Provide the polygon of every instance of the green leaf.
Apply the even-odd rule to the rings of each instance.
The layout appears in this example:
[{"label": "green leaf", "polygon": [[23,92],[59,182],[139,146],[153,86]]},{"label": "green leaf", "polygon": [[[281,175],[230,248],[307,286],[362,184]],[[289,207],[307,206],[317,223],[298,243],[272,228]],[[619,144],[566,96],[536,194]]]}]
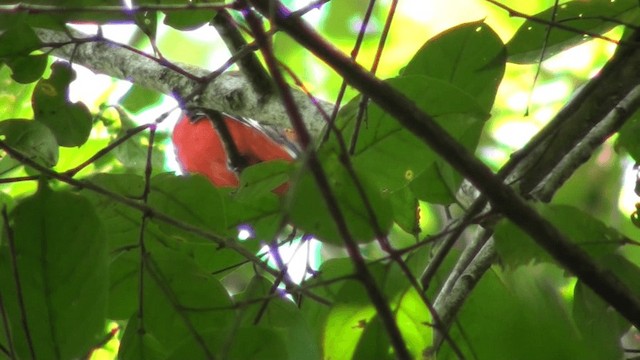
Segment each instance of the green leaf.
[{"label": "green leaf", "polygon": [[162,98],[162,94],[156,91],[145,88],[134,83],[119,101],[120,105],[132,113],[139,113],[152,106],[156,105]]},{"label": "green leaf", "polygon": [[627,121],[623,125],[618,132],[620,134],[616,140],[615,146],[618,151],[622,148],[627,151],[636,163],[640,163],[640,141],[638,138],[638,133],[640,133],[640,117],[636,114]]},{"label": "green leaf", "polygon": [[58,144],[51,130],[46,126],[38,122],[24,119],[11,119],[0,122],[0,134],[4,135],[6,144],[16,150],[27,156],[38,163],[47,167],[53,167],[58,161],[59,152]]},{"label": "green leaf", "polygon": [[11,69],[7,66],[0,66],[0,81],[4,84],[0,89],[0,118],[4,119],[13,118],[33,118],[31,105],[29,100],[32,94],[33,84],[26,85],[18,83],[11,78]]},{"label": "green leaf", "polygon": [[[514,359],[524,360],[553,359],[620,359],[620,350],[607,353],[600,348],[602,342],[592,342],[582,337],[576,328],[566,304],[560,296],[557,289],[560,284],[553,284],[550,279],[563,279],[562,270],[550,265],[537,265],[535,266],[524,266],[513,272],[498,273],[490,271],[485,274],[467,300],[458,317],[459,327],[453,327],[450,334],[457,345],[461,347],[464,354],[469,358],[505,360]],[[450,351],[450,345],[446,341],[437,357],[442,360],[459,359]],[[463,329],[464,333],[463,337],[457,329]],[[499,346],[495,343],[495,339],[500,339]]]},{"label": "green leaf", "polygon": [[[327,13],[323,16],[322,27],[323,33],[335,39],[342,39],[355,37],[359,32],[361,27],[361,20],[367,9],[368,1],[356,0],[358,1],[340,2],[340,1],[328,3]],[[377,37],[373,34],[379,33],[383,26],[383,19],[384,15],[382,7],[374,7],[369,25],[365,31],[369,36],[364,37],[364,41],[371,41]]]},{"label": "green leaf", "polygon": [[565,50],[591,39],[584,32],[596,33],[602,35],[621,23],[635,22],[638,12],[638,2],[634,0],[576,0],[563,3],[556,9],[552,7],[532,16],[533,18],[548,22],[552,20],[553,13],[556,13],[555,22],[569,28],[565,29],[553,27],[547,36],[548,25],[531,19],[526,20],[507,44],[509,61],[520,64],[529,64],[538,62],[543,48],[545,49],[544,59],[549,58]]},{"label": "green leaf", "polygon": [[6,64],[12,69],[12,78],[19,83],[25,84],[33,82],[41,78],[46,68],[48,61],[48,55],[27,55],[25,56],[17,56],[6,60]]},{"label": "green leaf", "polygon": [[223,329],[230,325],[235,317],[235,309],[226,289],[211,275],[204,272],[191,260],[174,252],[157,247],[145,259],[145,264],[143,300],[144,314],[142,321],[145,329],[169,352],[179,347],[181,343],[187,339],[201,339],[207,330],[216,329]]},{"label": "green leaf", "polygon": [[303,359],[321,359],[321,353],[320,344],[313,336],[309,325],[293,302],[285,298],[271,297],[273,284],[265,278],[260,276],[255,276],[250,282],[245,291],[236,297],[236,301],[240,303],[246,302],[248,305],[242,308],[240,317],[243,325],[248,326],[254,324],[265,326],[275,330],[279,330],[283,335],[286,350],[290,360]]},{"label": "green leaf", "polygon": [[[414,359],[419,359],[423,357],[424,351],[432,345],[433,332],[431,326],[432,321],[429,310],[415,290],[416,289],[410,288],[399,299],[395,299],[392,303],[392,308],[396,316],[397,323],[408,350]],[[391,346],[387,332],[384,328],[378,316],[376,316],[367,325],[361,338],[358,343],[357,349],[353,357],[355,359],[370,359],[374,358],[379,359],[386,358],[391,359],[395,358],[391,351]],[[383,357],[384,353],[388,357]]]},{"label": "green leaf", "polygon": [[33,51],[40,48],[42,44],[40,40],[32,28],[24,22],[18,22],[0,35],[0,58],[10,58],[29,55]]},{"label": "green leaf", "polygon": [[457,87],[473,97],[487,114],[491,109],[500,83],[504,74],[506,55],[506,50],[499,36],[483,20],[462,24],[451,28],[427,41],[415,55],[402,72],[403,75],[423,75],[439,79]]},{"label": "green leaf", "polygon": [[288,173],[291,168],[291,163],[281,160],[263,162],[250,166],[243,170],[240,176],[240,185],[238,191],[237,198],[245,199],[249,199],[267,194],[271,194],[273,190],[284,184],[288,177]]},{"label": "green leaf", "polygon": [[[340,359],[358,358],[370,353],[368,349],[362,349],[373,344],[379,349],[384,349],[384,354],[389,351],[387,331],[380,332],[377,328],[376,310],[362,284],[354,279],[350,279],[325,289],[332,295],[334,302],[327,315],[322,336],[325,353],[325,358]],[[428,310],[415,291],[411,289],[405,274],[401,270],[399,266],[388,264],[375,263],[367,266],[383,294],[388,300],[402,334],[407,341],[410,352],[419,358],[424,350],[424,345],[431,342],[431,331],[427,325],[418,323],[429,322],[430,316]],[[322,277],[317,280],[324,281],[341,276],[351,267],[350,263],[334,262],[331,267],[321,268]],[[354,274],[352,269],[348,274]]]},{"label": "green leaf", "polygon": [[[148,131],[139,132],[131,137],[129,131],[138,127],[138,124],[134,123],[124,111],[119,110],[120,127],[118,129],[117,136],[114,137],[111,143],[121,138],[128,137],[127,141],[117,146],[113,151],[114,155],[120,163],[128,169],[135,171],[144,171],[148,168],[149,136]],[[156,132],[154,142],[153,151],[151,155],[151,164],[152,169],[164,169],[164,165],[165,155],[159,146],[163,141],[161,133]]]},{"label": "green leaf", "polygon": [[[42,185],[37,193],[19,203],[10,215],[12,234],[11,240],[3,231],[3,246],[0,252],[0,291],[3,295],[4,314],[8,314],[14,343],[18,358],[56,358],[67,359],[83,357],[102,337],[105,322],[107,302],[108,270],[107,246],[102,225],[91,203],[82,197],[68,192],[55,192]],[[33,347],[33,357],[29,348],[28,336]],[[17,278],[20,283],[20,293],[16,287]],[[8,248],[10,239],[13,244],[13,249]]]},{"label": "green leaf", "polygon": [[[19,11],[4,12],[0,14],[0,29],[4,29],[7,27],[6,22],[10,25],[22,22],[27,24],[35,28],[44,28],[59,31],[66,31],[66,23],[73,23],[77,24],[88,23],[96,24],[117,23],[131,23],[131,13],[126,11],[101,11],[97,9],[85,11],[75,11],[79,8],[91,9],[93,7],[107,6],[122,7],[122,2],[118,0],[66,0],[63,2],[52,0],[40,0],[26,2],[30,5],[48,5],[54,7],[54,11]],[[2,1],[3,4],[12,3],[8,1]],[[67,8],[75,9],[72,11],[66,11]],[[63,11],[60,7],[65,7]],[[134,3],[140,3],[139,0]],[[157,0],[154,4],[158,4]]]},{"label": "green leaf", "polygon": [[[383,191],[394,191],[405,186],[412,181],[439,158],[424,142],[402,127],[396,120],[373,103],[368,106],[367,118],[359,131],[357,143],[352,159],[354,167],[358,170],[369,175],[374,183]],[[434,118],[437,123],[456,139],[461,141],[469,150],[475,150],[481,130],[488,115],[469,94],[441,80],[422,76],[407,76],[388,80],[387,82],[413,100],[421,109]],[[355,110],[360,99],[353,99],[342,111],[336,123],[345,139],[351,139],[355,126]],[[337,152],[339,148],[333,136],[324,146],[323,150]]]},{"label": "green leaf", "polygon": [[118,254],[111,259],[109,278],[108,317],[114,320],[126,320],[135,314],[139,309],[139,303],[138,299],[140,260],[139,251],[135,248],[130,251]]},{"label": "green leaf", "polygon": [[[105,233],[107,237],[110,251],[118,251],[122,248],[128,248],[138,244],[141,224],[141,212],[119,203],[108,196],[101,195],[91,191],[83,191],[83,194],[91,201],[99,215],[105,226]],[[138,175],[128,174],[113,174],[104,173],[95,175],[85,180],[93,184],[124,197],[136,199],[142,196],[144,189],[144,182],[142,177]]]},{"label": "green leaf", "polygon": [[135,23],[142,32],[149,37],[150,41],[155,42],[156,40],[158,17],[158,13],[155,11],[149,11],[145,12],[134,12],[133,17]]},{"label": "green leaf", "polygon": [[[223,236],[231,234],[227,226],[225,210],[225,197],[223,193],[212,185],[207,179],[201,176],[183,176],[179,177],[169,174],[161,174],[153,178],[148,204],[158,211],[190,225],[203,228]],[[190,233],[178,229],[164,223],[158,223],[159,228],[168,234],[173,234],[187,241],[208,241]]]},{"label": "green leaf", "polygon": [[[353,354],[352,359],[368,359],[391,360],[396,358],[391,350],[391,345],[386,332],[381,321],[378,316],[376,316],[368,322],[361,337],[358,342],[357,347]],[[418,359],[422,356],[417,356],[416,359]]]},{"label": "green leaf", "polygon": [[[353,240],[360,243],[365,243],[374,240],[377,226],[384,235],[389,231],[393,220],[389,202],[370,183],[367,176],[363,176],[361,171],[355,171],[371,210],[375,216],[376,226],[368,210],[367,205],[361,196],[354,180],[340,162],[330,154],[327,158],[323,159],[323,167],[325,175],[328,180],[331,192],[337,203],[344,221]],[[319,240],[333,244],[343,245],[344,241],[338,230],[332,211],[328,206],[323,193],[310,170],[305,170],[290,191],[290,211],[291,221],[299,228],[316,236]]]},{"label": "green leaf", "polygon": [[216,12],[211,10],[184,10],[182,11],[173,11],[165,13],[164,24],[174,28],[175,29],[185,31],[194,30],[207,24],[211,21],[216,14]]},{"label": "green leaf", "polygon": [[[620,314],[615,311],[597,295],[580,281],[578,281],[574,288],[573,315],[576,325],[583,338],[587,341],[595,345],[594,350],[600,354],[600,358],[622,358],[622,352],[620,348],[620,339],[629,328],[629,324]],[[617,356],[612,356],[612,354],[617,354]]]},{"label": "green leaf", "polygon": [[166,358],[166,351],[160,343],[152,335],[145,331],[141,331],[139,324],[139,315],[135,314],[129,319],[120,344],[118,354],[118,358],[124,360],[136,360],[140,359],[151,360],[160,360]]},{"label": "green leaf", "polygon": [[[333,258],[323,262],[318,270],[317,275],[306,280],[303,285],[314,285],[314,293],[330,301],[337,299],[341,288],[346,287],[358,287],[357,281],[350,277],[353,273],[353,264],[349,258]],[[301,309],[313,332],[316,339],[322,339],[327,316],[332,308],[325,306],[314,301],[303,301],[301,304]],[[342,281],[336,281],[336,279],[342,279]]]},{"label": "green leaf", "polygon": [[401,229],[410,234],[417,236],[420,232],[420,216],[418,200],[408,186],[390,194],[389,198],[393,212],[394,221]]},{"label": "green leaf", "polygon": [[[568,205],[552,205],[541,208],[541,214],[555,226],[567,237],[592,256],[599,257],[609,254],[616,250],[621,244],[622,235],[587,213]],[[494,235],[497,251],[505,265],[512,266],[527,264],[532,261],[552,261],[551,257],[521,230],[510,222],[503,220],[496,227]]]},{"label": "green leaf", "polygon": [[409,288],[402,296],[397,307],[396,320],[409,351],[415,358],[420,358],[432,344],[433,335],[432,324],[433,322],[430,311],[417,292],[414,288]]},{"label": "green leaf", "polygon": [[[290,358],[285,345],[283,335],[279,330],[261,326],[241,327],[230,334],[226,331],[214,330],[204,333],[200,342],[193,338],[187,339],[182,345],[169,355],[168,360],[197,359],[218,358],[222,359],[245,360],[263,360],[286,359]],[[203,349],[203,343],[213,350],[207,354]]]},{"label": "green leaf", "polygon": [[418,199],[434,204],[438,204],[447,205],[456,202],[456,193],[462,181],[462,177],[449,166],[445,163],[441,161],[437,161],[423,172],[410,184],[410,188]]},{"label": "green leaf", "polygon": [[88,140],[92,125],[92,117],[87,107],[81,103],[69,103],[68,96],[68,88],[70,83],[75,77],[75,73],[68,63],[62,62],[56,62],[51,66],[52,72],[51,76],[47,79],[43,79],[38,82],[33,93],[32,100],[35,120],[47,125],[53,132],[60,146],[72,147],[84,144]]},{"label": "green leaf", "polygon": [[357,347],[359,341],[369,322],[374,318],[376,311],[373,305],[368,298],[363,288],[359,285],[348,288],[343,288],[338,296],[344,300],[334,304],[329,313],[324,330],[323,343],[323,348],[325,351],[325,358],[336,359],[351,359]]}]

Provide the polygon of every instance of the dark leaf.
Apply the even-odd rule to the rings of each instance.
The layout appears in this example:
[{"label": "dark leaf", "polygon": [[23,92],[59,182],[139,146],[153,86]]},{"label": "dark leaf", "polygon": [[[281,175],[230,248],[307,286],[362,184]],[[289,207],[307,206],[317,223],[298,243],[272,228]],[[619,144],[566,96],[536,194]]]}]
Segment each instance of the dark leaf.
[{"label": "dark leaf", "polygon": [[[10,214],[14,250],[9,250],[7,234],[3,233],[0,267],[0,285],[5,313],[9,315],[15,349],[19,358],[32,358],[26,334],[30,335],[34,357],[68,359],[82,357],[102,336],[106,317],[108,280],[107,245],[102,225],[91,203],[82,197],[68,192],[55,192],[42,185],[37,193],[21,202]],[[22,305],[18,299],[17,278],[21,286]],[[26,325],[21,318],[23,313],[25,317]],[[15,266],[17,274],[12,270]]]},{"label": "dark leaf", "polygon": [[[351,237],[357,242],[364,243],[372,241],[376,236],[376,228],[383,234],[387,233],[393,222],[390,204],[371,184],[367,176],[363,176],[361,171],[356,172],[360,184],[364,192],[365,200],[359,193],[356,183],[339,161],[330,155],[323,162],[325,175],[329,182],[330,190],[338,205],[343,220],[346,224]],[[309,170],[302,172],[290,192],[290,208],[291,220],[296,226],[305,231],[312,234],[322,241],[342,245],[344,241],[338,229],[332,214],[333,210],[328,207],[325,196],[310,171]],[[376,218],[371,219],[371,211]]]},{"label": "dark leaf", "polygon": [[56,62],[51,66],[52,70],[51,76],[47,79],[43,79],[39,81],[34,90],[32,98],[35,120],[47,125],[53,132],[60,146],[70,147],[83,145],[87,140],[92,126],[92,117],[87,107],[81,103],[70,103],[68,99],[68,88],[70,83],[75,77],[75,73],[71,68],[68,63],[60,62]]},{"label": "dark leaf", "polygon": [[482,21],[477,21],[456,26],[430,39],[416,54],[403,70],[402,75],[423,75],[439,79],[457,87],[472,96],[487,114],[491,110],[498,88],[504,73],[506,57],[506,50],[499,36],[486,24]]},{"label": "dark leaf", "polygon": [[41,78],[46,68],[48,61],[48,55],[28,55],[24,56],[20,56],[12,57],[6,60],[7,65],[12,69],[12,78],[19,83],[25,84],[33,82]]},{"label": "dark leaf", "polygon": [[[541,208],[541,213],[567,237],[592,256],[599,257],[612,253],[621,245],[622,236],[616,231],[588,214],[574,207],[565,205],[549,205]],[[532,261],[552,261],[551,257],[520,229],[508,221],[504,220],[497,225],[494,236],[497,250],[504,264],[508,266],[515,266],[527,264]]]},{"label": "dark leaf", "polygon": [[638,15],[638,2],[634,0],[619,0],[615,1],[603,0],[576,0],[563,3],[556,9],[552,7],[532,16],[534,18],[550,22],[555,11],[555,22],[562,24],[566,28],[552,27],[547,39],[548,25],[531,19],[526,20],[507,44],[509,61],[520,64],[537,63],[544,48],[545,53],[544,60],[561,52],[591,39],[584,32],[596,33],[602,35],[620,23],[634,22]]},{"label": "dark leaf", "polygon": [[16,150],[20,152],[38,163],[47,167],[53,167],[58,161],[59,151],[57,142],[53,134],[49,128],[41,123],[34,121],[22,119],[10,119],[0,122],[0,134],[4,135],[6,144]]}]

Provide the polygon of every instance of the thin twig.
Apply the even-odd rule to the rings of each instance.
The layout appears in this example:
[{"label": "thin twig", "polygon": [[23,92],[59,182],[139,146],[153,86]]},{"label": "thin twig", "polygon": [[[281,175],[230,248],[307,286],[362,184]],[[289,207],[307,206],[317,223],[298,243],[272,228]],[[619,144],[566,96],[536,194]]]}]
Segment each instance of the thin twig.
[{"label": "thin twig", "polygon": [[[316,182],[348,252],[355,266],[357,275],[367,292],[388,334],[397,357],[401,359],[411,359],[410,355],[388,304],[367,267],[357,244],[351,235],[341,210],[332,192],[327,178],[315,153],[310,151],[311,139],[298,109],[274,57],[269,41],[264,32],[262,25],[250,8],[246,7],[244,13],[246,19],[255,37],[256,41],[260,46],[267,65],[279,91],[303,150],[308,152],[307,163]],[[243,5],[247,5],[246,1],[238,1]],[[267,5],[267,16],[269,14]]]},{"label": "thin twig", "polygon": [[17,261],[18,257],[16,252],[14,234],[10,222],[7,210],[7,206],[3,205],[1,213],[2,212],[3,225],[11,256],[11,262],[13,273],[16,290],[16,295],[18,302],[22,326],[30,354],[32,359],[36,359],[35,349],[29,326],[25,301]]},{"label": "thin twig", "polygon": [[[531,237],[539,245],[564,267],[573,273],[603,299],[634,325],[640,326],[640,301],[629,288],[616,276],[605,270],[581,249],[572,243],[554,226],[533,209],[487,167],[439,126],[432,118],[396,89],[376,78],[318,35],[314,30],[301,20],[288,17],[289,11],[278,2],[272,16],[280,28],[328,64],[356,88],[372,98],[381,108],[394,117],[407,129],[428,145],[462,175],[468,179],[487,196],[497,210],[501,212]],[[268,12],[273,1],[253,1],[259,10]]]},{"label": "thin twig", "polygon": [[[278,276],[278,271],[271,268],[254,254],[239,244],[234,241],[230,241],[199,227],[185,223],[145,205],[97,185],[90,182],[78,180],[52,170],[34,161],[27,156],[7,145],[5,141],[0,140],[0,149],[4,150],[7,154],[25,165],[33,168],[44,176],[60,181],[80,189],[86,189],[120,204],[149,215],[149,217],[174,227],[178,229],[183,230],[224,247],[231,249],[247,259],[266,272],[274,276]],[[331,304],[328,300],[307,291],[295,284],[286,284],[296,291],[301,291],[306,295],[322,304]]]}]

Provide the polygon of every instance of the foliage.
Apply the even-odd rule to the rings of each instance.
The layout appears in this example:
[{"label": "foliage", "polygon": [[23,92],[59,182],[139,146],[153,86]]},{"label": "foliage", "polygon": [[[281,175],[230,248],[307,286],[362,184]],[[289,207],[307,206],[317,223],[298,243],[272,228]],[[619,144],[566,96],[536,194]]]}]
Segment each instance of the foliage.
[{"label": "foliage", "polygon": [[[203,1],[134,1],[134,9],[122,10],[120,1],[73,0],[60,3],[52,1],[0,2],[0,127],[2,211],[0,253],[0,359],[52,358],[193,359],[384,359],[391,358],[562,359],[620,359],[626,354],[620,339],[640,320],[627,317],[593,289],[593,279],[567,272],[567,261],[549,254],[529,231],[508,220],[510,207],[495,202],[484,212],[471,205],[477,195],[449,157],[425,142],[424,137],[388,113],[386,106],[369,100],[369,89],[350,88],[333,121],[293,163],[265,162],[243,169],[238,189],[218,188],[198,174],[178,175],[166,165],[168,134],[160,129],[171,110],[148,122],[160,99],[174,95],[182,107],[196,106],[206,86],[194,87],[190,96],[178,96],[180,84],[162,84],[165,78],[145,79],[126,71],[139,58],[151,59],[167,71],[183,75],[192,70],[168,59],[189,43],[178,41],[165,54],[161,42],[205,26],[222,14],[244,31],[244,39],[260,38],[243,0],[226,5]],[[549,76],[544,64],[589,40],[619,44],[615,58],[620,68],[637,43],[638,4],[634,1],[576,0],[559,5],[541,0],[539,13],[524,14],[489,0],[487,10],[525,18],[507,32],[491,19],[462,22],[438,34],[416,38],[392,37],[386,47],[376,39],[389,35],[382,25],[393,16],[387,5],[376,5],[371,19],[363,18],[369,1],[316,3],[324,15],[316,26],[322,35],[355,54],[361,51],[360,64],[382,59],[381,73],[394,74],[379,83],[403,94],[468,153],[477,155],[516,188],[531,175],[516,162],[534,146],[547,147],[570,138],[559,125],[563,111],[526,146],[509,149],[493,132],[502,125],[517,123],[505,103],[504,85],[526,72]],[[537,192],[564,163],[562,153],[538,186],[521,193],[562,237],[604,270],[612,284],[638,298],[637,212],[630,219],[617,208],[623,166],[639,158],[637,102],[631,89],[621,94],[611,111],[618,122],[595,140],[583,141],[600,123],[576,130],[572,146],[595,142],[570,169],[569,176],[589,156],[596,155],[567,182],[551,189],[559,194],[548,204],[536,203]],[[309,54],[295,35],[281,30],[272,37],[274,49],[262,47],[263,64],[275,58],[312,91],[334,100],[343,79]],[[106,93],[94,105],[71,100],[70,90],[77,79],[74,53],[67,57],[59,50],[68,45],[79,51],[93,45],[95,62],[81,64],[98,73],[113,74],[112,67],[134,85],[114,104]],[[137,29],[127,44],[107,40],[100,34],[80,39],[68,25],[88,22],[100,24],[130,23]],[[385,65],[388,48],[420,39],[415,53]],[[596,101],[601,86],[586,87],[587,101],[576,94],[569,108]],[[131,51],[129,57],[107,65],[107,56],[115,48]],[[72,34],[67,43],[43,42],[43,34]],[[516,163],[493,160],[486,154],[499,148]],[[216,77],[184,76],[208,86]],[[205,50],[220,52],[218,43],[207,39]],[[289,190],[281,197],[272,191],[286,182]],[[325,75],[315,84],[308,68]],[[362,47],[351,48],[356,36],[364,35]],[[252,52],[230,48],[233,55],[252,56]],[[352,18],[363,19],[362,29],[353,29]],[[614,147],[604,141],[619,130]],[[305,260],[302,269],[292,270],[299,259]],[[256,122],[266,109],[253,110]],[[295,113],[288,113],[299,135]],[[271,97],[289,90],[281,85]],[[384,49],[381,58],[366,55]],[[396,18],[391,33],[403,25]],[[575,76],[573,82],[594,82]]]}]

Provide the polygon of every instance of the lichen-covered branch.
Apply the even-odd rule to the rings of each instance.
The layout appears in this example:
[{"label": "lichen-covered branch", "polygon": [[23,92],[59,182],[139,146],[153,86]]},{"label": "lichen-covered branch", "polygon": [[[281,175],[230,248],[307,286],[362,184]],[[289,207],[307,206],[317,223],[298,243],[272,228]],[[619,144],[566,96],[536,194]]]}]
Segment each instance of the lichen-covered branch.
[{"label": "lichen-covered branch", "polygon": [[[223,72],[214,77],[210,76],[212,72],[201,68],[180,64],[169,64],[163,60],[153,58],[106,40],[72,31],[72,38],[67,33],[41,29],[35,30],[41,40],[53,48],[52,54],[58,57],[86,67],[92,71],[135,83],[141,86],[181,99],[190,99],[187,105],[192,105],[210,108],[235,115],[253,119],[264,125],[273,126],[280,129],[290,128],[289,119],[279,99],[275,96],[265,99],[256,94],[248,80],[238,72]],[[293,88],[294,98],[309,131],[316,138],[322,133],[325,124],[319,111],[305,93]],[[329,113],[332,109],[332,105],[320,100],[319,105]]]}]

